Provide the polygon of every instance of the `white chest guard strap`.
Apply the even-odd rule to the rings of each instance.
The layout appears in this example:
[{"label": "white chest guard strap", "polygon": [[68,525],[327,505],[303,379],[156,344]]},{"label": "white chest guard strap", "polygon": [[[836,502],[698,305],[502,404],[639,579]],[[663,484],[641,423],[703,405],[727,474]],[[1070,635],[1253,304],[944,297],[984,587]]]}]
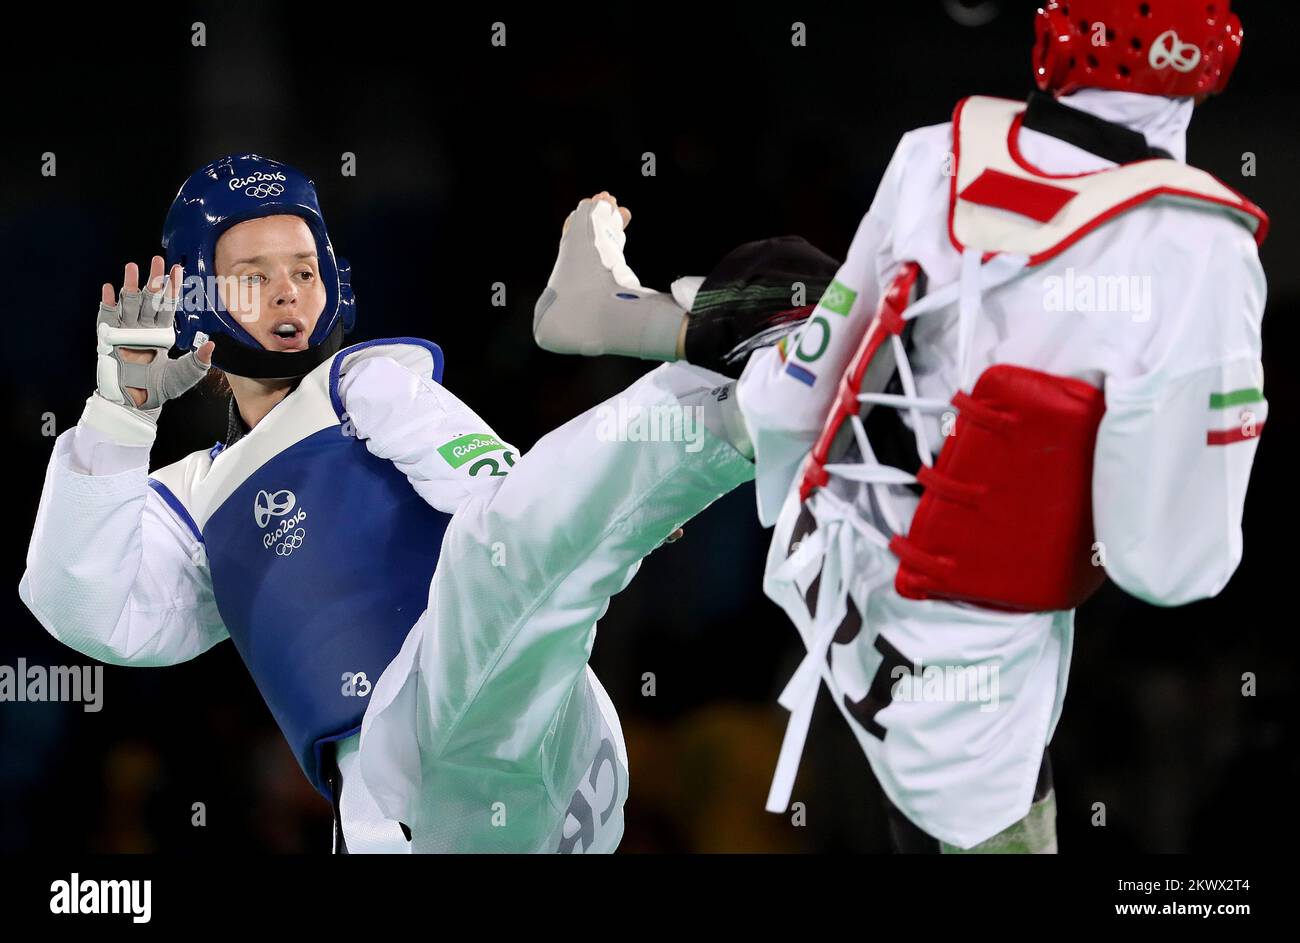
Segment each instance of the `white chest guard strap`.
[{"label": "white chest guard strap", "polygon": [[956,165],[951,184],[949,230],[952,242],[959,252],[969,247],[988,254],[1004,253],[1027,256],[1029,266],[1043,263],[1118,214],[1152,199],[1181,200],[1221,207],[1249,227],[1259,243],[1264,240],[1269,221],[1261,209],[1208,173],[1170,159],[1145,160],[1079,175],[1050,175],[1034,169],[1019,153],[1017,141],[1025,105],[1018,101],[976,96],[959,102],[953,117],[953,146]]}]

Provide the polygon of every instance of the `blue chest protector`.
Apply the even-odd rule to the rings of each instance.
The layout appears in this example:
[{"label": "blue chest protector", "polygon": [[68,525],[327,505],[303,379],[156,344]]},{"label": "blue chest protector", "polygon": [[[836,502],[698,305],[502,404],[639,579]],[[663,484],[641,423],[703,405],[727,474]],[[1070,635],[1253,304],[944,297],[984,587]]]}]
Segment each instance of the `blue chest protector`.
[{"label": "blue chest protector", "polygon": [[[225,626],[305,774],[327,799],[333,799],[325,774],[322,752],[326,744],[358,733],[371,690],[425,608],[449,515],[428,506],[393,462],[375,457],[341,420],[289,445],[251,472],[210,515],[202,528],[216,603]],[[330,397],[341,414],[336,382],[344,351],[336,356],[330,372]],[[434,378],[441,380],[441,351],[435,354]]]}]

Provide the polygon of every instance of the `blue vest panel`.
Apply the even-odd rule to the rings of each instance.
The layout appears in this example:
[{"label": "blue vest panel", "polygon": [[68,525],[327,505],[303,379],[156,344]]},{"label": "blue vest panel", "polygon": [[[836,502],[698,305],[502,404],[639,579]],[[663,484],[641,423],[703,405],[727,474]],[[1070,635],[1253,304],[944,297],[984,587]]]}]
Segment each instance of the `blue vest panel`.
[{"label": "blue vest panel", "polygon": [[392,462],[372,456],[364,442],[334,424],[301,440],[258,467],[210,516],[203,529],[215,597],[222,620],[306,776],[330,800],[320,754],[326,743],[357,733],[372,689],[427,605],[428,592],[450,516],[427,505]]}]

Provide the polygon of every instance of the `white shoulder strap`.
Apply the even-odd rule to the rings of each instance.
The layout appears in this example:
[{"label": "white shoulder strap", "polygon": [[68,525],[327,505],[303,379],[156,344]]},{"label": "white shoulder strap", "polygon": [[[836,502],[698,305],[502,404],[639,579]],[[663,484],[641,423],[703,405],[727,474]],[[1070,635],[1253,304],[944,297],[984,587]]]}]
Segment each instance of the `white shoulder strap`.
[{"label": "white shoulder strap", "polygon": [[191,507],[192,503],[191,494],[195,482],[202,478],[211,464],[210,450],[199,450],[171,464],[150,472],[149,479],[163,486],[166,492],[164,498],[180,516],[182,511],[187,515],[192,515]]},{"label": "white shoulder strap", "polygon": [[950,237],[959,251],[969,247],[988,253],[1008,253],[1027,256],[1031,265],[1042,263],[1114,217],[1152,199],[1184,200],[1219,207],[1250,228],[1261,243],[1267,230],[1267,216],[1254,204],[1206,172],[1169,159],[1150,159],[1086,174],[1055,176],[1038,171],[1020,156],[1016,142],[1025,105],[1017,101],[977,96],[966,99],[957,106],[953,122],[954,171],[950,196]]}]

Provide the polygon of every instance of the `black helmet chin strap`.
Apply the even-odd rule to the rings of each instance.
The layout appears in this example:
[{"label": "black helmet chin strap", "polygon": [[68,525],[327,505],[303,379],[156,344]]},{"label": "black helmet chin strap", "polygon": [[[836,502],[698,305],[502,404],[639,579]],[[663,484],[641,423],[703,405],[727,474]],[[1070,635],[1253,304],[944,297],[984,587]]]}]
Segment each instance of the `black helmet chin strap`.
[{"label": "black helmet chin strap", "polygon": [[210,339],[214,342],[213,364],[231,375],[257,379],[285,379],[303,377],[324,362],[340,349],[344,331],[341,317],[320,344],[303,351],[280,352],[248,347],[224,334],[213,335]]}]

